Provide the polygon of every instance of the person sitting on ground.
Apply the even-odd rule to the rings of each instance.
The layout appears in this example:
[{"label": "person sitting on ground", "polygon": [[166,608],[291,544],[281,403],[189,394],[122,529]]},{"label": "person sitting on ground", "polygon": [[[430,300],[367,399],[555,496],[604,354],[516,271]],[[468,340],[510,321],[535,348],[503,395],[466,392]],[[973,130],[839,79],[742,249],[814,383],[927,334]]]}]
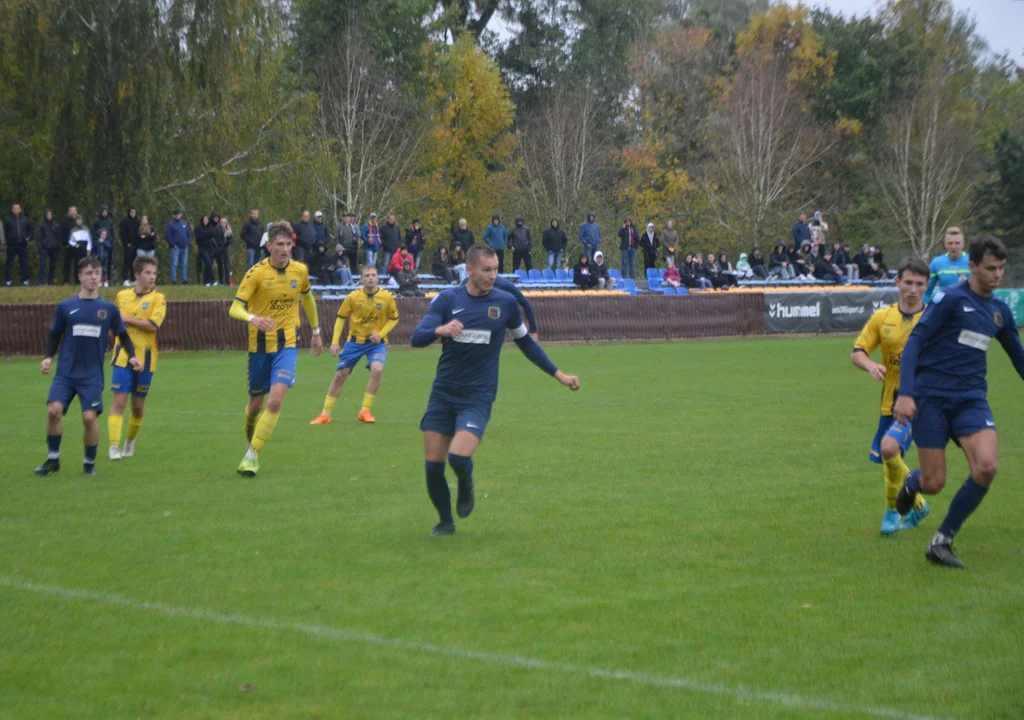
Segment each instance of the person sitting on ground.
[{"label": "person sitting on ground", "polygon": [[403,244],[397,252],[393,254],[387,269],[389,275],[393,278],[397,278],[398,273],[402,271],[406,259],[415,262],[407,246]]},{"label": "person sitting on ground", "polygon": [[417,276],[413,266],[413,260],[411,255],[409,255],[403,262],[402,270],[398,272],[395,278],[399,286],[398,295],[402,297],[424,297],[425,293],[419,289]]},{"label": "person sitting on ground", "polygon": [[789,253],[784,242],[780,241],[775,246],[769,260],[769,277],[784,280],[790,280],[795,278],[795,271],[791,261]]},{"label": "person sitting on ground", "polygon": [[615,278],[610,276],[608,268],[604,261],[604,254],[600,251],[596,251],[594,257],[594,263],[590,269],[593,276],[597,278],[597,289],[614,289],[616,281]]},{"label": "person sitting on ground", "polygon": [[433,256],[431,266],[431,273],[439,279],[447,284],[455,284],[455,274],[452,269],[447,250],[444,246],[440,246]]},{"label": "person sitting on ground", "polygon": [[349,256],[345,247],[340,244],[336,246],[336,252],[332,266],[331,277],[334,281],[343,285],[348,285],[352,283],[353,278],[349,264]]},{"label": "person sitting on ground", "polygon": [[583,290],[596,288],[598,285],[598,278],[592,274],[587,256],[584,252],[580,257],[573,270],[574,284]]},{"label": "person sitting on ground", "polygon": [[682,282],[681,274],[675,264],[674,258],[671,255],[666,257],[666,269],[662,277],[662,281],[671,288],[677,289],[681,286]]}]

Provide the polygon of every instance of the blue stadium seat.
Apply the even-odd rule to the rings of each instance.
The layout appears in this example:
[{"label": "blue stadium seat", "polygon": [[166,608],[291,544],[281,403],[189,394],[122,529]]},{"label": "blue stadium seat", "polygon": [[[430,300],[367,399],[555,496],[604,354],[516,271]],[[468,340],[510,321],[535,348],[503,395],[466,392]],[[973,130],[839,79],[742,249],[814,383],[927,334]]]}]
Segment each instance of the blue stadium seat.
[{"label": "blue stadium seat", "polygon": [[521,269],[517,269],[515,273],[521,283],[525,283],[529,280],[527,271]]},{"label": "blue stadium seat", "polygon": [[661,279],[655,276],[655,277],[648,276],[648,290],[659,291],[661,288]]},{"label": "blue stadium seat", "polygon": [[622,284],[623,279],[619,270],[614,268],[610,268],[609,273],[610,277],[615,278],[618,284]]},{"label": "blue stadium seat", "polygon": [[572,281],[572,277],[563,269],[559,268],[560,269],[555,270],[554,274],[557,281]]},{"label": "blue stadium seat", "polygon": [[530,282],[541,282],[543,279],[541,272],[537,269],[531,269],[528,273],[528,277]]},{"label": "blue stadium seat", "polygon": [[667,287],[660,291],[665,295],[670,296],[675,296],[676,294],[676,290],[671,287]]},{"label": "blue stadium seat", "polygon": [[659,269],[658,272],[659,278],[663,278],[665,273],[665,269],[663,268],[661,269]]},{"label": "blue stadium seat", "polygon": [[636,285],[634,280],[627,278],[621,281],[621,285],[622,289],[629,291],[636,290]]},{"label": "blue stadium seat", "polygon": [[648,281],[660,281],[660,276],[657,270],[652,268],[646,271],[646,277]]},{"label": "blue stadium seat", "polygon": [[555,281],[556,277],[555,273],[549,269],[542,269],[541,274],[542,278],[546,281]]},{"label": "blue stadium seat", "polygon": [[687,295],[689,295],[689,290],[685,287],[680,287],[676,289],[676,294],[680,296]]}]

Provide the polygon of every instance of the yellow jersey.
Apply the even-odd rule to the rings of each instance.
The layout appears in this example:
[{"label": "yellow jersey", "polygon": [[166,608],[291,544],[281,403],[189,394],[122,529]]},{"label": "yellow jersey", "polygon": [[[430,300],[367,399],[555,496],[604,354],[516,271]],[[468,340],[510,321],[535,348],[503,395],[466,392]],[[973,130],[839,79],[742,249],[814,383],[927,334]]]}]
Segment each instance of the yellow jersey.
[{"label": "yellow jersey", "polygon": [[236,297],[252,315],[273,319],[275,330],[267,334],[249,323],[249,352],[272,353],[282,349],[296,347],[300,324],[299,307],[300,295],[310,293],[309,273],[306,264],[292,260],[282,269],[273,268],[268,258],[255,265],[246,273],[237,290]]},{"label": "yellow jersey", "polygon": [[876,311],[868,320],[855,342],[855,350],[861,350],[869,355],[880,346],[882,353],[882,363],[887,370],[883,384],[881,406],[881,415],[891,415],[898,391],[900,379],[900,362],[906,341],[923,313],[923,309],[914,315],[907,315],[901,312],[898,303]]},{"label": "yellow jersey", "polygon": [[368,295],[362,287],[349,293],[339,309],[337,322],[342,324],[349,319],[349,339],[364,343],[372,333],[378,333],[385,342],[387,334],[398,321],[398,309],[393,295],[388,291],[379,289],[372,295]]},{"label": "yellow jersey", "polygon": [[[149,321],[154,326],[154,330],[159,329],[166,315],[166,304],[165,295],[154,290],[140,296],[133,287],[119,291],[115,299],[115,304],[123,317],[132,317]],[[150,332],[131,326],[127,326],[127,332],[134,345],[137,357],[143,365],[143,371],[155,371],[157,363],[157,332]],[[116,340],[114,347],[112,365],[116,367],[128,367],[128,354],[122,350],[120,340]]]}]

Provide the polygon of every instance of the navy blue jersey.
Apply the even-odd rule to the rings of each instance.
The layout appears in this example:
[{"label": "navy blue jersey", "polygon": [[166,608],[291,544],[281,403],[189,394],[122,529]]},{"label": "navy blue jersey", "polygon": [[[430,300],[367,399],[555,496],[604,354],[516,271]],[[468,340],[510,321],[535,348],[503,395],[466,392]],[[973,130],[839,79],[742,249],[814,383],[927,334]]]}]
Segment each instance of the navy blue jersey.
[{"label": "navy blue jersey", "polygon": [[[538,332],[535,315],[531,303],[519,289],[515,283],[499,275],[495,280],[494,289],[509,293],[514,297],[522,309],[525,317],[529,332],[534,333]],[[468,278],[461,284],[465,287],[468,283]]]},{"label": "navy blue jersey", "polygon": [[1024,378],[1024,352],[1011,310],[1004,302],[994,297],[983,297],[975,293],[967,282],[937,293],[908,339],[901,360],[900,394],[912,397],[937,397],[971,399],[985,399],[987,392],[987,351],[992,338],[997,339],[1010,357],[1018,373]]},{"label": "navy blue jersey", "polygon": [[56,334],[63,337],[57,362],[57,376],[75,380],[83,380],[99,378],[102,383],[104,375],[104,359],[108,343],[108,334],[112,330],[119,335],[127,331],[117,307],[111,302],[102,298],[85,299],[75,296],[60,303],[56,309],[51,335]]},{"label": "navy blue jersey", "polygon": [[442,351],[431,394],[456,401],[470,401],[488,404],[493,402],[497,393],[500,355],[506,329],[512,331],[513,337],[518,340],[528,335],[520,315],[519,306],[512,295],[496,289],[483,296],[472,296],[464,286],[444,290],[433,299],[427,313],[418,325],[413,335],[413,346],[425,346],[435,339],[434,329],[457,319],[463,324],[463,332],[458,338],[444,338]]}]

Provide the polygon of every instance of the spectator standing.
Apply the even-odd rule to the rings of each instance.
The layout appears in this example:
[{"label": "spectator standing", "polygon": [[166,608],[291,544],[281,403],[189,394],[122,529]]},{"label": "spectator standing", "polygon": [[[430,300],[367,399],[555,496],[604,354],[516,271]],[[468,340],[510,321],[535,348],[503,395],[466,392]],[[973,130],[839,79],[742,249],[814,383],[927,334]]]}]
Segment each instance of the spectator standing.
[{"label": "spectator standing", "polygon": [[405,240],[405,245],[408,251],[408,254],[412,257],[414,270],[418,271],[420,266],[420,258],[426,242],[422,226],[419,219],[413,219],[411,227],[407,229]]},{"label": "spectator standing", "polygon": [[[401,228],[397,223],[395,213],[388,213],[385,224],[380,229],[380,233],[382,248],[382,267],[387,269],[390,265],[393,255],[398,252],[403,243]],[[409,244],[407,236],[405,245]]]},{"label": "spectator standing", "polygon": [[645,275],[647,270],[656,268],[658,250],[661,245],[660,239],[658,235],[655,231],[655,227],[653,223],[649,222],[646,227],[646,231],[640,238],[640,246],[643,250],[645,267]]},{"label": "spectator standing", "polygon": [[317,242],[316,232],[310,220],[310,214],[308,210],[302,212],[300,221],[294,225],[294,236],[295,242],[293,250],[293,258],[300,262],[305,262],[305,259],[315,246]]},{"label": "spectator standing", "polygon": [[454,251],[454,247],[459,244],[462,248],[464,253],[469,251],[475,243],[475,238],[473,233],[468,229],[467,220],[464,218],[460,218],[457,227],[452,231],[451,250]]},{"label": "spectator standing", "polygon": [[559,220],[556,218],[550,221],[550,225],[544,232],[542,238],[542,245],[547,254],[547,268],[552,271],[561,268],[563,254],[567,247],[567,236],[564,230],[560,227]]},{"label": "spectator standing", "polygon": [[754,278],[760,280],[767,280],[769,276],[768,270],[765,267],[765,259],[760,249],[759,245],[755,244],[749,257],[749,263]]},{"label": "spectator standing", "polygon": [[622,256],[622,263],[621,274],[623,278],[635,279],[635,259],[639,242],[639,237],[633,223],[632,217],[627,216],[618,234],[620,241],[620,249]]},{"label": "spectator standing", "polygon": [[666,270],[661,280],[670,287],[676,289],[680,287],[682,283],[682,278],[681,274],[676,266],[673,255],[666,255]]},{"label": "spectator standing", "polygon": [[679,243],[679,234],[674,228],[674,221],[670,219],[667,223],[660,236],[664,250],[664,256],[667,260],[670,256],[677,266],[679,258],[677,254]]},{"label": "spectator standing", "polygon": [[805,213],[800,213],[796,222],[793,227],[791,232],[793,238],[794,246],[798,248],[806,241],[811,244],[812,238],[809,226],[807,225]]},{"label": "spectator standing", "polygon": [[92,253],[92,237],[90,231],[84,224],[84,220],[81,216],[77,216],[69,240],[69,245],[73,250],[73,255],[76,259],[76,267],[78,262]]},{"label": "spectator standing", "polygon": [[431,266],[431,273],[440,280],[448,284],[453,284],[455,280],[455,275],[452,269],[447,249],[442,244],[433,255]]},{"label": "spectator standing", "polygon": [[579,288],[584,290],[596,288],[598,284],[598,278],[592,274],[588,257],[586,253],[583,253],[576,264],[573,269],[573,281]]},{"label": "spectator standing", "polygon": [[179,209],[175,209],[172,214],[172,219],[165,228],[165,237],[170,247],[171,273],[171,284],[177,284],[179,275],[182,285],[188,285],[187,276],[188,253],[192,238],[191,229],[186,221],[181,218],[183,212]]},{"label": "spectator standing", "polygon": [[492,215],[491,223],[485,231],[483,237],[484,243],[496,252],[498,260],[498,270],[499,274],[504,272],[504,252],[508,242],[508,232],[502,223],[498,214]]},{"label": "spectator standing", "polygon": [[594,261],[591,267],[591,273],[597,280],[597,289],[606,289],[610,290],[614,289],[616,283],[615,278],[610,276],[608,268],[604,261],[604,255],[600,250],[594,253]]},{"label": "spectator standing", "polygon": [[403,261],[402,269],[397,274],[395,278],[399,286],[398,295],[402,297],[424,297],[425,293],[418,288],[418,279],[414,267],[411,253],[408,253]]},{"label": "spectator standing", "polygon": [[203,215],[195,233],[199,260],[197,270],[201,273],[204,284],[208,287],[214,285],[213,266],[213,259],[217,245],[217,231],[209,215]]},{"label": "spectator standing", "polygon": [[119,226],[119,236],[122,252],[122,268],[123,286],[128,287],[135,284],[133,276],[132,267],[136,254],[134,248],[134,243],[138,235],[140,223],[136,208],[131,207]]},{"label": "spectator standing", "polygon": [[155,258],[157,236],[149,221],[148,216],[142,216],[140,222],[139,231],[134,244],[137,257],[144,257]]},{"label": "spectator standing", "polygon": [[213,235],[214,243],[212,249],[212,255],[213,263],[211,266],[211,272],[213,275],[213,281],[212,285],[215,286],[219,284],[218,277],[218,258],[223,245],[223,236],[220,224],[221,217],[218,212],[212,211],[210,217],[210,225],[213,231]]},{"label": "spectator standing", "polygon": [[322,245],[326,247],[330,245],[330,235],[324,220],[324,216],[323,212],[318,210],[314,214],[313,228],[316,236],[316,246]]},{"label": "spectator standing", "polygon": [[812,241],[813,242],[824,245],[826,242],[826,236],[829,229],[823,218],[821,211],[815,211],[812,219],[809,225]]},{"label": "spectator standing", "polygon": [[351,212],[344,212],[343,221],[338,227],[336,234],[336,254],[339,249],[347,256],[347,266],[351,272],[351,268],[358,268],[358,262],[360,235],[360,230],[355,221],[355,214]]},{"label": "spectator standing", "polygon": [[[372,266],[376,268],[377,258],[382,248],[382,242],[380,228],[377,221],[377,213],[371,212],[368,221],[363,226],[361,230],[361,236],[364,246],[367,266]],[[387,264],[383,268],[387,270]]]},{"label": "spectator standing", "polygon": [[592,211],[587,214],[585,222],[581,224],[579,232],[579,240],[583,246],[584,251],[587,255],[588,259],[592,259],[596,251],[600,248],[601,242],[600,228],[596,221],[596,214]]},{"label": "spectator standing", "polygon": [[466,263],[465,252],[461,244],[454,244],[450,256],[450,261],[452,270],[460,284],[465,283],[468,277],[468,273],[466,267]]},{"label": "spectator standing", "polygon": [[97,217],[92,224],[90,228],[93,238],[93,252],[101,262],[103,274],[102,287],[108,287],[111,277],[114,230],[113,222],[107,205],[102,205]]},{"label": "spectator standing", "polygon": [[[231,285],[233,281],[231,262],[231,248],[233,241],[233,231],[226,217],[221,219],[219,225],[221,247],[219,252],[215,259],[217,261],[219,273],[219,282],[224,285]],[[326,246],[327,242],[322,243]]]},{"label": "spectator standing", "polygon": [[61,229],[54,219],[51,209],[45,209],[44,218],[37,228],[37,238],[39,253],[39,275],[38,279],[39,285],[53,285],[56,269],[61,248]]},{"label": "spectator standing", "polygon": [[521,215],[516,217],[515,221],[515,225],[509,233],[509,245],[513,251],[512,270],[514,271],[518,269],[521,261],[525,266],[525,270],[529,271],[533,269],[532,262],[532,237],[528,227],[524,223],[524,219]]},{"label": "spectator standing", "polygon": [[259,261],[261,254],[261,241],[264,231],[264,226],[259,219],[260,213],[259,208],[252,208],[249,217],[243,225],[241,230],[241,234],[246,250],[246,272]]},{"label": "spectator standing", "polygon": [[28,247],[33,238],[33,226],[24,214],[20,204],[14,203],[8,216],[3,222],[3,241],[6,245],[5,286],[12,286],[12,273],[14,259],[18,260],[20,267],[22,285],[29,286],[28,255]]},{"label": "spectator standing", "polygon": [[[76,220],[78,213],[76,206],[69,206],[66,217],[61,223],[61,245],[64,249],[63,274],[63,284],[69,284],[71,280],[71,270],[73,261],[77,269],[77,261],[75,258],[75,252],[71,242],[71,234],[75,228]],[[3,244],[1,236],[0,238],[0,245]]]}]

